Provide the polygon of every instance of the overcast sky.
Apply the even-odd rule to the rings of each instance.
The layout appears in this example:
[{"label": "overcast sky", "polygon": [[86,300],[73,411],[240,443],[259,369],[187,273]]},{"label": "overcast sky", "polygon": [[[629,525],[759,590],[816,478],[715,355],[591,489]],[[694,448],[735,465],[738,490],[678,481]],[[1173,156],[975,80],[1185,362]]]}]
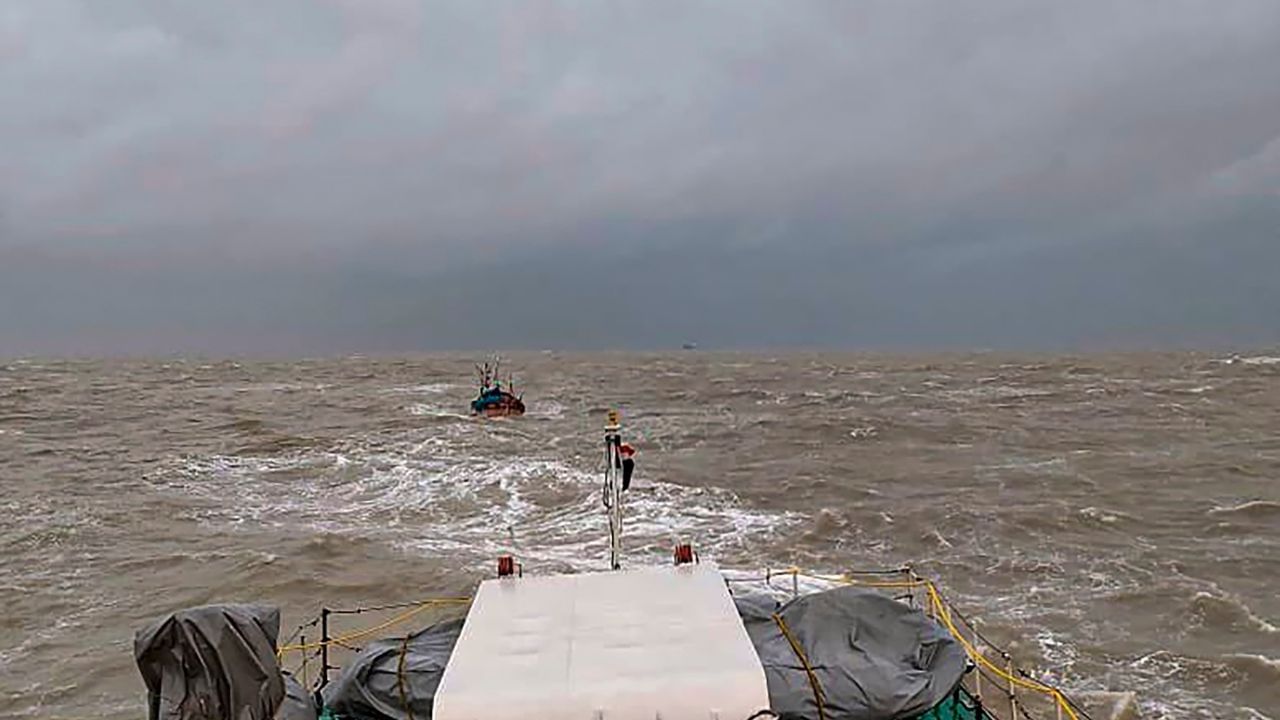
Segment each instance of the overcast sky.
[{"label": "overcast sky", "polygon": [[508,348],[671,347],[688,340],[724,347],[954,348],[1270,344],[1280,343],[1280,4],[1272,0],[1029,3],[1024,0],[956,2],[865,1],[422,2],[418,0],[6,0],[0,4],[0,353],[319,353]]}]

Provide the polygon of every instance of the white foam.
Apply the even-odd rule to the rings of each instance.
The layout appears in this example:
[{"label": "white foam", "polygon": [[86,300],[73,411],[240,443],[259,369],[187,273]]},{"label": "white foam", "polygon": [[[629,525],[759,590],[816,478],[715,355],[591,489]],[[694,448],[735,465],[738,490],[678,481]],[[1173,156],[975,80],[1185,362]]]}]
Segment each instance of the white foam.
[{"label": "white foam", "polygon": [[977,466],[977,470],[1036,470],[1050,468],[1064,468],[1067,464],[1067,459],[1058,455],[1044,460],[1034,460],[1030,459],[1014,460],[998,464]]},{"label": "white foam", "polygon": [[1042,673],[1041,681],[1046,681],[1052,685],[1063,685],[1078,660],[1078,652],[1073,644],[1062,641],[1051,629],[1043,628],[1035,633],[1034,640],[1040,651],[1041,656],[1045,659],[1047,667]]},{"label": "white foam", "polygon": [[1254,500],[1231,506],[1216,506],[1207,512],[1211,515],[1262,514],[1275,514],[1280,513],[1280,502],[1264,500]]},{"label": "white foam", "polygon": [[[156,481],[172,490],[210,501],[197,515],[203,522],[234,525],[244,523],[306,528],[314,531],[379,536],[391,544],[427,554],[448,554],[476,567],[486,567],[495,555],[514,551],[525,563],[555,563],[583,569],[596,568],[607,554],[607,525],[600,501],[600,477],[560,460],[474,457],[457,451],[457,435],[491,431],[487,426],[459,424],[436,436],[377,449],[361,447],[274,457],[209,456],[183,459]],[[745,508],[735,494],[725,489],[686,486],[638,478],[625,500],[625,545],[634,556],[665,557],[676,540],[693,540],[703,554],[734,553],[800,522],[795,514]]]},{"label": "white foam", "polygon": [[1078,514],[1084,518],[1105,524],[1115,524],[1122,520],[1135,520],[1134,516],[1117,510],[1107,510],[1090,506],[1079,510]]},{"label": "white foam", "polygon": [[549,400],[533,402],[528,409],[528,414],[536,417],[545,418],[558,418],[562,416],[564,411],[564,407],[561,403]]},{"label": "white foam", "polygon": [[1200,614],[1209,610],[1218,609],[1223,610],[1230,614],[1243,618],[1246,624],[1257,630],[1270,634],[1280,633],[1280,628],[1255,614],[1252,609],[1236,596],[1217,590],[1217,592],[1197,591],[1191,600]]},{"label": "white foam", "polygon": [[937,392],[932,395],[955,401],[986,400],[1015,400],[1045,397],[1053,395],[1054,391],[1007,385],[989,385],[985,384],[975,387]]},{"label": "white foam", "polygon": [[1233,365],[1238,364],[1256,366],[1263,366],[1280,364],[1280,357],[1263,355],[1246,357],[1242,357],[1239,355],[1233,355],[1229,357],[1217,359],[1212,361],[1220,364]]},{"label": "white foam", "polygon": [[931,540],[943,549],[951,549],[954,545],[936,529],[932,529],[926,534],[926,538]]},{"label": "white foam", "polygon": [[380,392],[387,394],[442,394],[447,392],[458,385],[451,383],[430,383],[421,385],[399,386],[384,389]]},{"label": "white foam", "polygon": [[467,419],[472,417],[468,414],[461,412],[455,407],[436,404],[424,403],[416,403],[407,407],[407,411],[412,415],[429,417]]}]

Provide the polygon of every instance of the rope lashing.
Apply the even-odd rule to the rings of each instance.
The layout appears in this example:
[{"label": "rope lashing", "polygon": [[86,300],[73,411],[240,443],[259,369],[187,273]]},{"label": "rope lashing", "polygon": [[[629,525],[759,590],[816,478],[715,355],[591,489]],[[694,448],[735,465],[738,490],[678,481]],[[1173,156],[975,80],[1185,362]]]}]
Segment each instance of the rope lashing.
[{"label": "rope lashing", "polygon": [[406,713],[407,720],[414,720],[411,704],[406,690],[405,675],[406,658],[408,649],[409,636],[406,636],[403,640],[401,646],[397,666],[397,683],[402,706]]},{"label": "rope lashing", "polygon": [[327,641],[320,641],[281,646],[277,651],[277,658],[288,652],[301,652],[318,648],[328,645],[337,645],[342,646],[349,645],[352,641],[360,639],[407,621],[420,614],[429,608],[447,605],[465,605],[471,602],[471,598],[442,598],[423,601],[411,609],[384,622],[362,630],[356,631],[332,638]]},{"label": "rope lashing", "polygon": [[794,653],[800,661],[807,675],[814,697],[818,713],[819,720],[826,720],[824,696],[820,683],[803,650],[790,631],[782,617],[774,612],[772,618],[790,645]]}]

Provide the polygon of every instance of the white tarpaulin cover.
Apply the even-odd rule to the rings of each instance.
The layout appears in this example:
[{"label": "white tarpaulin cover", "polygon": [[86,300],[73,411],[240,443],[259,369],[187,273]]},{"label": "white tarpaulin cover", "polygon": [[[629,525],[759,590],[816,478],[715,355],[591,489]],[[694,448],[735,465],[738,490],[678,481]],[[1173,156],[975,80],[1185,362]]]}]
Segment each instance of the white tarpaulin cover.
[{"label": "white tarpaulin cover", "polygon": [[705,564],[574,575],[498,579],[482,582],[435,696],[433,720],[600,720],[742,720],[770,706],[765,673],[722,578],[715,568]]}]

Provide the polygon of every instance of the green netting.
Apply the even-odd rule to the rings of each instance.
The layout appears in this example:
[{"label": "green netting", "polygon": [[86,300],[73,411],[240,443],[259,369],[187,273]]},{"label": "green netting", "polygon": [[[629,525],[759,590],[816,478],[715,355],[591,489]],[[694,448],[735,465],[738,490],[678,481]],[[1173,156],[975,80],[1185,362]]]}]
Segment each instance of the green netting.
[{"label": "green netting", "polygon": [[943,701],[927,712],[919,716],[914,720],[998,720],[985,710],[978,710],[972,696],[962,687],[957,687],[955,691]]}]

